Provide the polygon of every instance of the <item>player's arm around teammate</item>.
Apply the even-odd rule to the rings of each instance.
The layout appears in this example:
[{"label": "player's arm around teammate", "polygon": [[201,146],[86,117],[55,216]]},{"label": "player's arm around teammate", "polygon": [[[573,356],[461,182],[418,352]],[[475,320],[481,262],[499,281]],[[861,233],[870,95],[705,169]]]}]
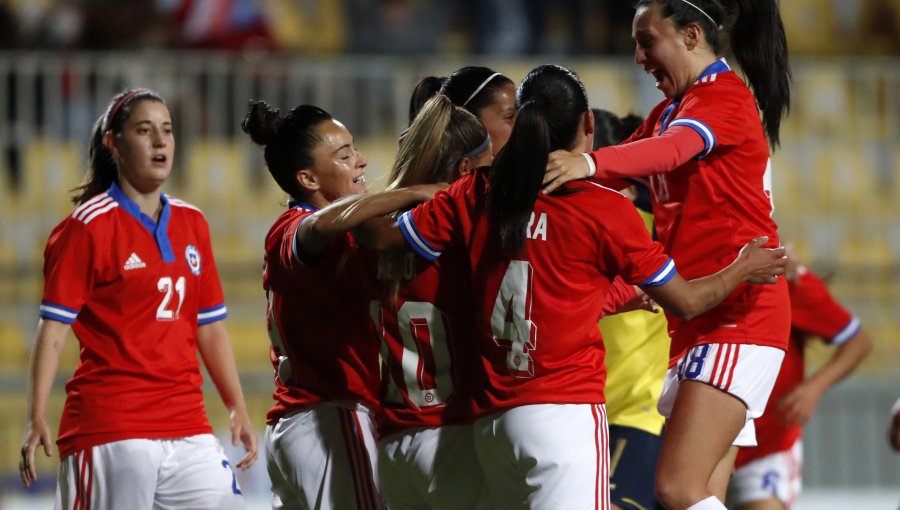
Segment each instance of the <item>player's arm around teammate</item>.
[{"label": "player's arm around teammate", "polygon": [[[476,448],[498,505],[513,508],[593,508],[608,501],[607,479],[608,453],[603,405],[602,344],[595,324],[611,281],[619,273],[630,283],[661,286],[658,295],[681,314],[694,315],[713,305],[743,280],[757,277],[767,281],[783,267],[783,251],[762,249],[757,240],[723,273],[689,283],[675,273],[674,264],[650,238],[629,201],[620,194],[593,184],[579,183],[566,193],[538,197],[548,151],[561,147],[590,148],[594,125],[583,84],[571,71],[551,65],[537,67],[522,81],[517,96],[521,106],[508,144],[492,167],[463,177],[429,201],[403,214],[397,222],[402,233],[399,240],[388,225],[383,247],[407,242],[426,260],[436,260],[459,245],[467,250],[482,320],[488,329],[481,346],[485,385],[476,400]],[[597,207],[602,213],[587,218],[579,212]]]},{"label": "player's arm around teammate", "polygon": [[[776,1],[640,0],[632,24],[636,63],[654,78],[665,99],[652,110],[644,124],[623,144],[588,153],[557,152],[549,158],[545,192],[572,178],[593,175],[600,179],[650,176],[658,237],[685,275],[698,276],[733,256],[747,240],[765,234],[773,247],[778,245],[777,227],[771,217],[772,203],[769,146],[778,146],[780,121],[789,104],[789,73],[784,32]],[[720,510],[736,447],[754,444],[751,420],[762,413],[786,347],[789,329],[786,283],[763,287],[743,287],[715,310],[687,322],[670,315],[672,369],[658,407],[670,420],[657,471],[656,492],[667,509]],[[753,90],[749,89],[721,57],[728,42]]]},{"label": "player's arm around teammate", "polygon": [[373,509],[385,506],[378,490],[375,417],[378,407],[379,381],[379,348],[369,317],[369,303],[375,294],[369,256],[358,248],[356,240],[348,231],[356,225],[340,209],[343,199],[372,206],[377,214],[384,214],[431,197],[428,191],[403,190],[370,198],[366,197],[365,158],[357,151],[347,128],[320,108],[303,104],[284,114],[262,101],[253,101],[241,127],[256,143],[263,146],[266,165],[275,182],[290,196],[289,208],[277,218],[266,237],[263,284],[267,294],[270,355],[275,373],[274,407],[268,412],[266,438],[266,462],[272,485],[272,508]]}]

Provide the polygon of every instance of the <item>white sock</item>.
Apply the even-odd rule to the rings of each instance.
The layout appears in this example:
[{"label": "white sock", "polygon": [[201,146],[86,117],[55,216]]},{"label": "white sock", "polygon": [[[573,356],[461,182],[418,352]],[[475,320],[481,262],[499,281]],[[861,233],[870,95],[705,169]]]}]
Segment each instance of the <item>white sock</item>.
[{"label": "white sock", "polygon": [[711,496],[690,506],[687,510],[728,510],[715,496]]}]

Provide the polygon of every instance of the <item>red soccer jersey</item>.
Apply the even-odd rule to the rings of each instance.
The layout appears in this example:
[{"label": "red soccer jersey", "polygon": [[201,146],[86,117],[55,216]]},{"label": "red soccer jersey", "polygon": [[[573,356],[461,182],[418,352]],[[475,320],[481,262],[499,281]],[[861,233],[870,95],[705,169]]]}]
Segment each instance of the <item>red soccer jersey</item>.
[{"label": "red soccer jersey", "polygon": [[315,264],[309,265],[299,261],[296,232],[301,222],[315,212],[314,207],[292,201],[291,208],[277,219],[267,235],[265,242],[266,255],[263,282],[268,298],[268,326],[271,343],[270,355],[276,373],[274,398],[277,403],[268,411],[267,422],[273,424],[286,413],[304,406],[325,402],[351,404],[362,403],[376,410],[378,405],[379,365],[378,343],[369,318],[368,302],[376,294],[371,284],[373,271],[365,266],[375,259],[362,253],[349,233],[335,238]]},{"label": "red soccer jersey", "polygon": [[[669,127],[682,126],[695,130],[705,141],[705,149],[697,158],[672,171],[650,177],[657,234],[667,253],[677,261],[680,274],[689,279],[714,273],[732,262],[742,247],[753,238],[768,235],[768,247],[779,246],[777,227],[771,216],[773,210],[768,146],[753,94],[723,60],[711,65],[679,100],[667,99],[655,107],[643,125],[625,142],[660,135]],[[687,322],[668,314],[671,343],[670,356],[673,362],[691,346],[710,342],[744,343],[786,348],[790,325],[787,285],[780,279],[776,285],[756,285],[742,284],[717,307]]]},{"label": "red soccer jersey", "polygon": [[[382,356],[384,363],[382,401],[382,417],[379,424],[382,437],[408,427],[433,427],[469,423],[473,388],[478,387],[479,309],[472,298],[473,294],[467,256],[460,246],[447,250],[439,259],[429,262],[410,251],[400,254],[382,254],[379,261],[378,276],[383,285],[381,305],[372,307],[372,318],[382,339]],[[394,302],[394,283],[398,279],[400,283]]]},{"label": "red soccer jersey", "polygon": [[790,426],[784,424],[777,409],[779,401],[805,379],[804,348],[810,337],[817,337],[832,345],[840,345],[855,337],[860,330],[860,321],[837,302],[820,279],[805,268],[801,268],[796,283],[789,283],[792,316],[791,341],[763,416],[755,421],[758,446],[753,448],[741,448],[736,461],[737,468],[757,459],[778,452],[788,450],[802,434],[802,427],[798,425]]},{"label": "red soccer jersey", "polygon": [[603,344],[596,324],[613,278],[619,273],[631,284],[662,285],[675,275],[674,263],[664,254],[661,245],[652,241],[630,201],[619,193],[592,183],[580,181],[567,184],[566,193],[538,196],[526,232],[525,248],[511,261],[500,247],[498,235],[483,212],[487,182],[483,169],[456,181],[449,189],[400,217],[399,226],[409,242],[422,256],[433,260],[449,249],[464,248],[468,254],[474,285],[474,296],[482,312],[481,361],[485,384],[475,399],[475,416],[522,405],[545,403],[603,403],[605,373]]},{"label": "red soccer jersey", "polygon": [[54,229],[45,248],[45,284],[40,317],[71,324],[80,345],[80,361],[71,380],[66,385],[67,397],[61,421],[58,443],[61,457],[97,445],[131,438],[172,438],[212,432],[205,414],[197,352],[197,326],[222,319],[227,315],[205,219],[197,208],[165,195],[158,224],[140,211],[115,183],[108,191],[96,196],[78,208]]}]

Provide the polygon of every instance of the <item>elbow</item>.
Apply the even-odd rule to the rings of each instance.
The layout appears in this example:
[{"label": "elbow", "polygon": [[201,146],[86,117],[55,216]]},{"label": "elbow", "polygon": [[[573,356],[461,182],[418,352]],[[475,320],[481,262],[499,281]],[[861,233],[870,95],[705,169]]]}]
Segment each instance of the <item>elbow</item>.
[{"label": "elbow", "polygon": [[699,301],[691,299],[685,295],[682,299],[674,303],[666,310],[672,315],[682,321],[690,321],[707,310]]}]

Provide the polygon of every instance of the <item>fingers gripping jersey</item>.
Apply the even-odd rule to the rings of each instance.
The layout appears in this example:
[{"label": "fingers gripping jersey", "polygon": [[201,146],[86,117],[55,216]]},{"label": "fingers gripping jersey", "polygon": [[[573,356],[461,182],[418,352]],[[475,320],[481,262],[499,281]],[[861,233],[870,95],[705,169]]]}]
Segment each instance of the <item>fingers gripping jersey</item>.
[{"label": "fingers gripping jersey", "polygon": [[62,457],[78,450],[117,440],[137,438],[150,439],[180,437],[211,432],[204,410],[197,350],[197,326],[225,318],[227,314],[209,238],[207,223],[199,209],[179,200],[162,195],[163,206],[158,223],[147,216],[114,184],[108,191],[89,200],[56,227],[47,242],[44,267],[45,284],[40,317],[71,324],[81,347],[79,364],[66,386],[67,398],[60,425],[59,446]]},{"label": "fingers gripping jersey", "polygon": [[413,248],[421,255],[432,260],[448,249],[463,246],[467,253],[483,325],[481,359],[485,387],[476,397],[476,415],[521,405],[540,403],[602,403],[605,374],[603,345],[596,323],[613,277],[619,273],[630,284],[660,285],[675,275],[674,263],[664,254],[660,245],[652,241],[629,200],[620,194],[587,181],[568,184],[568,194],[538,196],[526,234],[526,247],[512,260],[505,256],[489,218],[483,213],[487,183],[483,170],[455,182],[449,189],[400,217],[398,224]]},{"label": "fingers gripping jersey", "polygon": [[796,282],[789,283],[792,318],[790,343],[763,416],[755,420],[758,447],[750,449],[740,449],[736,463],[737,467],[776,452],[789,450],[802,434],[802,427],[784,425],[777,408],[779,401],[805,379],[804,351],[806,343],[813,337],[817,337],[834,346],[839,345],[853,338],[861,329],[860,321],[835,300],[821,279],[806,268],[801,268]]},{"label": "fingers gripping jersey", "polygon": [[370,274],[374,274],[374,257],[361,251],[349,233],[335,237],[316,263],[304,264],[298,259],[297,230],[301,223],[315,212],[315,208],[292,201],[292,207],[277,219],[267,235],[265,243],[266,253],[263,283],[268,299],[268,329],[272,345],[270,355],[275,371],[275,404],[268,414],[268,424],[275,424],[285,413],[303,406],[324,402],[362,403],[372,409],[377,409],[379,377],[378,345],[369,316],[368,303],[376,295]]},{"label": "fingers gripping jersey", "polygon": [[[646,121],[626,142],[662,134],[670,127],[681,126],[695,130],[704,141],[704,150],[693,160],[667,173],[650,176],[654,202],[653,207],[658,238],[668,252],[678,263],[680,273],[688,280],[713,273],[732,262],[743,245],[753,238],[767,235],[769,248],[779,245],[777,226],[772,219],[771,171],[768,146],[753,95],[736,74],[721,60],[708,68],[679,100],[667,99],[654,108]],[[781,281],[775,285],[756,285],[742,284],[716,308],[688,322],[669,316],[669,326],[672,337],[671,359],[675,359],[690,346],[705,341],[750,343],[785,348],[789,329],[787,286]]]}]

